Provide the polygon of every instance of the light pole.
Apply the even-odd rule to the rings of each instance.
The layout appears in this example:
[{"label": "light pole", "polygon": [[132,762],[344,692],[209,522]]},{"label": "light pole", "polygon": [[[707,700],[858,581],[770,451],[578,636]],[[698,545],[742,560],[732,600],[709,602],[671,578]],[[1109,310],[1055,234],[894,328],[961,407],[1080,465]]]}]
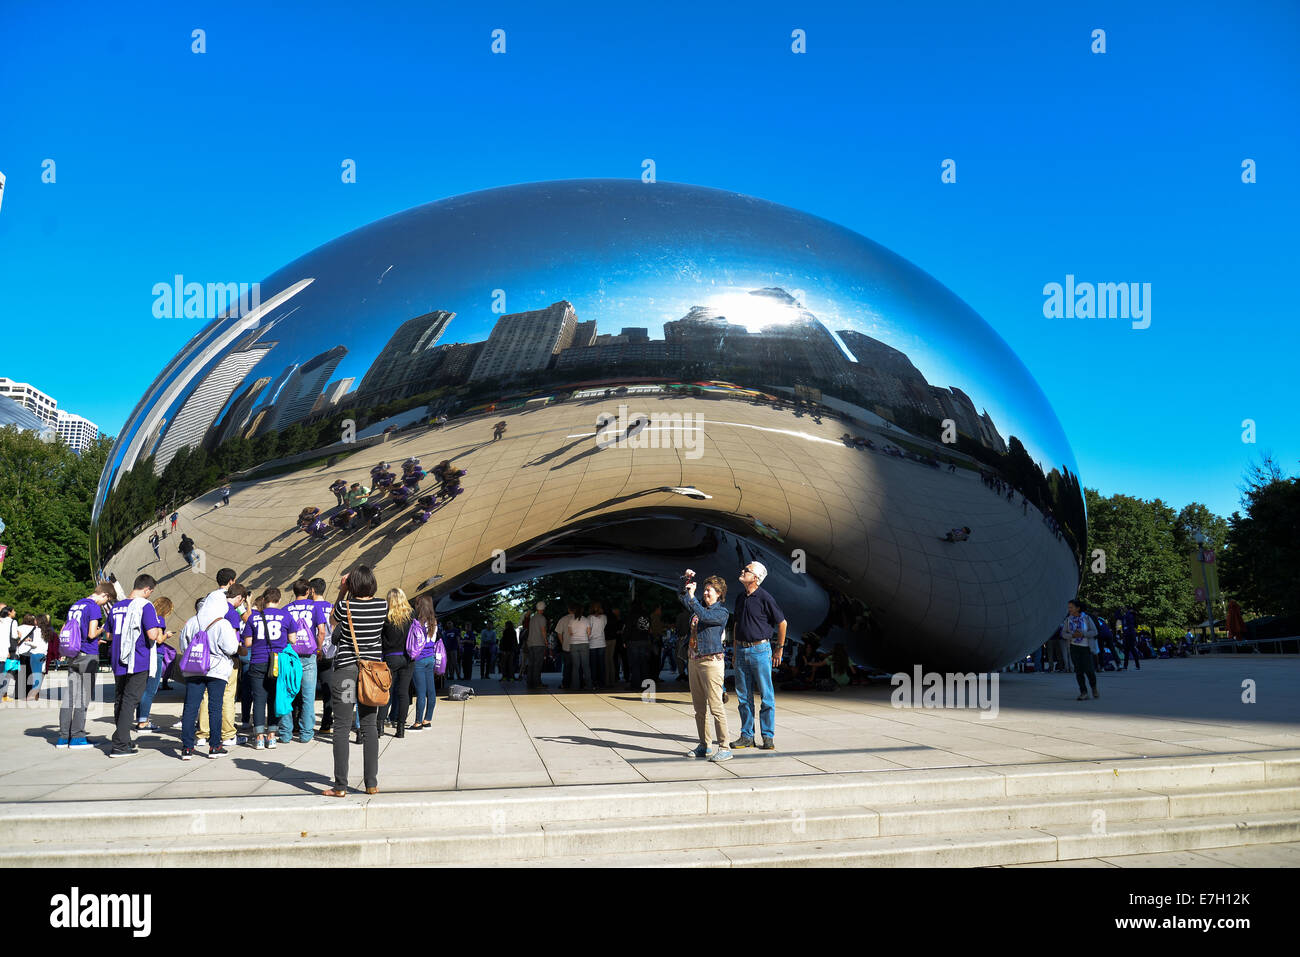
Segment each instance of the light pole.
[{"label": "light pole", "polygon": [[1211,594],[1208,581],[1208,572],[1205,559],[1205,546],[1207,539],[1203,531],[1197,528],[1193,536],[1198,546],[1197,557],[1202,569],[1203,587],[1204,597],[1207,610],[1207,617],[1211,642],[1215,641],[1214,615]]}]

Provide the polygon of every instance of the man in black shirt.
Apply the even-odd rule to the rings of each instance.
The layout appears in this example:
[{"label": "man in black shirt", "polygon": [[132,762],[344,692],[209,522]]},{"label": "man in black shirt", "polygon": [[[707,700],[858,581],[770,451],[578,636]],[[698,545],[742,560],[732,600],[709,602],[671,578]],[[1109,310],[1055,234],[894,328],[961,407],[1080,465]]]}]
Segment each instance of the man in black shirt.
[{"label": "man in black shirt", "polygon": [[[740,738],[730,743],[733,750],[754,747],[754,696],[756,691],[761,699],[759,716],[763,750],[774,750],[775,716],[772,671],[780,662],[785,642],[787,623],[783,613],[771,595],[759,586],[768,573],[760,561],[747,564],[739,576],[744,589],[737,597],[734,615],[735,683],[742,726]],[[777,634],[775,647],[769,643],[774,630]]]}]

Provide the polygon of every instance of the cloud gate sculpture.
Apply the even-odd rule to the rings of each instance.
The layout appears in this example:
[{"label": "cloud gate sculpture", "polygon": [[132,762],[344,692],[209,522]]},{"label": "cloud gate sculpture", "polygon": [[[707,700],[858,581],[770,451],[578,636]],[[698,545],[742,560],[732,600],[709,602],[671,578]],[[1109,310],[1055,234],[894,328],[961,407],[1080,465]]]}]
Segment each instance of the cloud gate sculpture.
[{"label": "cloud gate sculpture", "polygon": [[[432,594],[442,615],[511,584],[569,568],[608,570],[675,587],[685,566],[732,581],[747,561],[762,560],[795,637],[810,631],[846,644],[857,661],[888,669],[991,670],[1015,659],[1050,633],[1076,587],[1086,546],[1083,500],[1071,449],[1040,389],[1014,354],[978,315],[934,279],[874,242],[820,218],[743,195],[693,186],[583,179],[491,189],[424,205],[360,228],[290,263],[200,331],[153,382],[117,438],[100,483],[93,515],[93,561],[124,584],[147,569],[181,610],[227,565],[254,589],[319,575],[332,582],[357,561],[373,565],[382,586]],[[192,573],[168,536],[156,561],[147,538],[174,509],[198,549]],[[371,490],[346,500],[352,482]]]}]

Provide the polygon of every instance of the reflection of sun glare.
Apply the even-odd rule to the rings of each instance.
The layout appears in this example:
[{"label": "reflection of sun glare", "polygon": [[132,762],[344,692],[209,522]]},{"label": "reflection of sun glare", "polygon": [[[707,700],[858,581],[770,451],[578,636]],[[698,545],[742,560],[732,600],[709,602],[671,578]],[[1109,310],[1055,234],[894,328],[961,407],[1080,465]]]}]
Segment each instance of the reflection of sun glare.
[{"label": "reflection of sun glare", "polygon": [[791,303],[765,295],[751,295],[748,290],[737,290],[733,289],[710,296],[703,305],[727,318],[731,323],[744,326],[749,333],[756,333],[768,326],[790,322],[798,316],[798,309]]}]

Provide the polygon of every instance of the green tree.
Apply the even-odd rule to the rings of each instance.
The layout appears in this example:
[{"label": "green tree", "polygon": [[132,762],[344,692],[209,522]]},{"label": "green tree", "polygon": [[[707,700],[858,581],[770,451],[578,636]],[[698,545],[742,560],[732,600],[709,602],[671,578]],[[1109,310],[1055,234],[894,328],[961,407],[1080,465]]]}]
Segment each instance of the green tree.
[{"label": "green tree", "polygon": [[[1159,500],[1149,501],[1118,494],[1103,499],[1094,489],[1086,489],[1089,557],[1085,565],[1079,596],[1098,614],[1104,614],[1120,605],[1134,607],[1141,622],[1150,625],[1178,625],[1188,623],[1190,581],[1187,572],[1187,557],[1178,551],[1175,535],[1177,515]],[[1105,552],[1105,572],[1093,572],[1096,561],[1090,557],[1097,548]]]},{"label": "green tree", "polygon": [[90,566],[89,517],[98,481],[112,441],[103,436],[80,456],[61,441],[43,443],[37,435],[8,426],[0,429],[0,515],[7,526],[0,540],[9,549],[0,576],[0,598],[21,612],[46,613],[60,620],[68,605],[87,594],[93,586]]},{"label": "green tree", "polygon": [[1244,607],[1262,614],[1288,616],[1300,614],[1300,498],[1300,479],[1286,476],[1270,456],[1265,456],[1262,463],[1248,468],[1242,501],[1246,515],[1234,511],[1230,519],[1220,571],[1220,581],[1226,593],[1237,599]]}]

